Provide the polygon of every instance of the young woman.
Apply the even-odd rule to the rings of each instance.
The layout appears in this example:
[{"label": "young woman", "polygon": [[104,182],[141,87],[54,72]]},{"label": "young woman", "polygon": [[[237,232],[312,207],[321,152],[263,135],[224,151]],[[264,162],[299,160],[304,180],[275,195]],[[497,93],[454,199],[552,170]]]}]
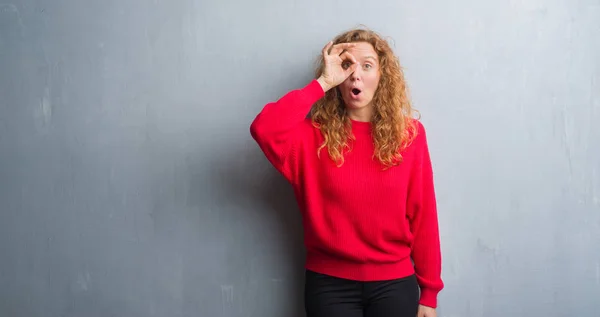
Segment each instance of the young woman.
[{"label": "young woman", "polygon": [[251,123],[250,132],[270,162],[292,185],[302,213],[306,251],[305,309],[308,317],[436,317],[437,294],[444,286],[441,277],[441,255],[432,168],[424,127],[413,115],[400,63],[386,41],[372,31],[358,29],[343,33],[324,47],[316,78],[300,89],[292,90],[278,100],[267,104]]}]

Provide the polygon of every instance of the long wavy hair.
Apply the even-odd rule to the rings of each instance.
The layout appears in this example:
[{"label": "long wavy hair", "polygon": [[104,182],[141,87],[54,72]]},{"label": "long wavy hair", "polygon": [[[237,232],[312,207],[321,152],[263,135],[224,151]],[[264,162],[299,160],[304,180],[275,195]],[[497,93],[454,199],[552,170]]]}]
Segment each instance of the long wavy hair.
[{"label": "long wavy hair", "polygon": [[[378,55],[379,61],[380,80],[372,102],[374,109],[374,114],[371,121],[375,150],[373,155],[387,168],[402,162],[401,152],[415,139],[417,129],[413,115],[418,113],[412,106],[408,96],[408,91],[403,72],[398,59],[392,50],[388,42],[374,31],[363,29],[353,29],[337,36],[334,40],[334,44],[352,42],[366,42],[371,44]],[[318,149],[319,155],[323,148],[327,147],[329,157],[340,167],[344,161],[344,152],[351,150],[350,141],[354,139],[351,128],[351,123],[338,87],[328,91],[311,109],[310,116],[315,127],[319,128],[325,140]],[[316,79],[320,76],[324,69],[323,55],[317,60]]]}]

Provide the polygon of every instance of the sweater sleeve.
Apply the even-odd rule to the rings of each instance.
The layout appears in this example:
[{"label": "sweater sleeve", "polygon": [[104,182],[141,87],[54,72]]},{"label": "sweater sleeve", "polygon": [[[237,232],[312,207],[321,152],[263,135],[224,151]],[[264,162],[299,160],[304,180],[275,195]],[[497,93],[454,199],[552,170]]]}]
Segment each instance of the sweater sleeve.
[{"label": "sweater sleeve", "polygon": [[295,161],[295,156],[297,148],[302,136],[300,135],[301,125],[304,121],[314,103],[324,96],[323,89],[317,80],[313,80],[303,88],[292,90],[276,101],[266,104],[250,125],[250,134],[257,143],[271,164],[290,182],[294,182],[293,170],[292,166]]},{"label": "sweater sleeve", "polygon": [[432,166],[429,153],[425,129],[421,123],[417,121],[419,135],[415,141],[415,158],[410,180],[408,196],[408,212],[411,231],[413,235],[413,246],[411,255],[414,263],[416,274],[421,291],[419,303],[433,308],[437,307],[437,296],[444,286],[441,276],[441,254],[438,221]]}]

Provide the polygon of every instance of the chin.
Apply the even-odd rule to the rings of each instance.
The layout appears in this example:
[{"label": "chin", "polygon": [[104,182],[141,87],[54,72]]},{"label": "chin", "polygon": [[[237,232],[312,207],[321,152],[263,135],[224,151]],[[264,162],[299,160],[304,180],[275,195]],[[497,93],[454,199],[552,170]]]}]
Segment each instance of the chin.
[{"label": "chin", "polygon": [[354,109],[352,110],[358,109],[365,108],[369,105],[367,104],[353,102],[349,103],[346,103],[346,107],[349,109]]},{"label": "chin", "polygon": [[365,108],[369,106],[369,102],[360,100],[344,100],[344,102],[347,108],[350,109],[358,109]]}]

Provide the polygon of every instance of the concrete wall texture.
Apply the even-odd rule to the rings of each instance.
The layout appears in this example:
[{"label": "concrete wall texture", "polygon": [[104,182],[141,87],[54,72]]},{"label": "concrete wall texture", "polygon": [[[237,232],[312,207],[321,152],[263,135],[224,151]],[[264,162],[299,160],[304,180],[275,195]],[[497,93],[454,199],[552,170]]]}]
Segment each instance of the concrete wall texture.
[{"label": "concrete wall texture", "polygon": [[500,1],[264,1],[136,0],[104,1],[54,0],[0,0],[0,317],[219,316],[302,317],[303,252],[300,219],[291,189],[269,164],[249,136],[248,125],[264,104],[306,84],[312,77],[314,62],[324,44],[339,32],[362,24],[390,37],[405,69],[413,101],[428,129],[438,196],[446,288],[440,295],[439,317],[600,316],[600,70],[600,2],[596,0]]}]

